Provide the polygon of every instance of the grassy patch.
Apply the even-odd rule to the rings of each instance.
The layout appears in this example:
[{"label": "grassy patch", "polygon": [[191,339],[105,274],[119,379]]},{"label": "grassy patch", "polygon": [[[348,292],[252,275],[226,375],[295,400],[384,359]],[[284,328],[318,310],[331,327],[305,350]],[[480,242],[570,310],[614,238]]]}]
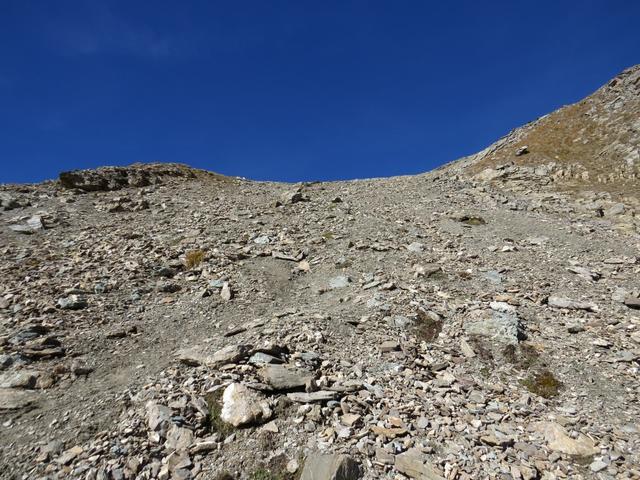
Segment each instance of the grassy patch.
[{"label": "grassy patch", "polygon": [[213,433],[216,432],[225,437],[229,435],[233,432],[234,428],[233,426],[223,421],[220,417],[222,406],[222,401],[223,389],[216,390],[218,391],[208,393],[204,396],[207,403],[208,409],[207,425],[209,432]]},{"label": "grassy patch", "polygon": [[283,473],[275,472],[275,473],[268,469],[264,468],[259,468],[254,471],[250,478],[253,480],[286,480],[287,477]]},{"label": "grassy patch", "polygon": [[541,370],[541,371],[534,373],[525,379],[521,381],[521,384],[531,392],[544,398],[550,399],[558,395],[559,391],[562,387],[562,383],[548,370]]},{"label": "grassy patch", "polygon": [[199,249],[195,250],[191,250],[185,253],[185,264],[186,268],[190,270],[196,268],[203,262],[204,258],[204,251]]}]

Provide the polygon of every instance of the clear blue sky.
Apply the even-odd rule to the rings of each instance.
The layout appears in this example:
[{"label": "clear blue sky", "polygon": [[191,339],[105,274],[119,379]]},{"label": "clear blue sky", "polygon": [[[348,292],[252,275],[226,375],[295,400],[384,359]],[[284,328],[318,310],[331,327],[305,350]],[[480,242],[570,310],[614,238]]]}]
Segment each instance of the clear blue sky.
[{"label": "clear blue sky", "polygon": [[640,62],[640,2],[631,0],[526,1],[232,1],[0,0],[0,182],[29,182],[55,177],[61,170],[154,161],[182,162],[230,175],[287,181],[356,178],[418,173],[479,150],[517,126],[588,94],[626,67]]}]

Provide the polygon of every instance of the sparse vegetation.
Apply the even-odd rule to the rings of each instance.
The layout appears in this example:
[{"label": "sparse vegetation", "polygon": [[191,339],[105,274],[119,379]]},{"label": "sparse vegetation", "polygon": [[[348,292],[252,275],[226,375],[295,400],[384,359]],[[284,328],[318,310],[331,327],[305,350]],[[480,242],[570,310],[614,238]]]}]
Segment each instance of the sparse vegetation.
[{"label": "sparse vegetation", "polygon": [[463,224],[474,226],[485,225],[486,221],[481,217],[477,216],[465,216],[460,219],[460,220]]},{"label": "sparse vegetation", "polygon": [[299,469],[294,473],[288,473],[287,468],[288,457],[284,455],[277,455],[268,462],[269,463],[256,469],[250,477],[251,480],[297,480],[300,478],[302,471],[302,466],[304,462],[302,458],[298,458],[299,464]]},{"label": "sparse vegetation", "polygon": [[205,253],[199,249],[191,250],[185,253],[185,264],[186,268],[190,270],[199,267],[203,261]]},{"label": "sparse vegetation", "polygon": [[254,471],[250,478],[253,480],[285,480],[286,476],[280,473],[275,473],[268,469],[264,468],[259,468]]},{"label": "sparse vegetation", "polygon": [[521,382],[523,386],[527,388],[530,392],[548,399],[552,398],[558,395],[559,391],[562,387],[562,383],[558,380],[555,377],[549,370],[542,370],[529,376]]},{"label": "sparse vegetation", "polygon": [[221,403],[223,391],[224,390],[220,389],[214,392],[211,392],[205,395],[205,399],[207,403],[209,412],[207,420],[207,425],[210,432],[216,432],[225,437],[229,435],[233,432],[233,426],[223,421],[220,417],[222,407]]}]

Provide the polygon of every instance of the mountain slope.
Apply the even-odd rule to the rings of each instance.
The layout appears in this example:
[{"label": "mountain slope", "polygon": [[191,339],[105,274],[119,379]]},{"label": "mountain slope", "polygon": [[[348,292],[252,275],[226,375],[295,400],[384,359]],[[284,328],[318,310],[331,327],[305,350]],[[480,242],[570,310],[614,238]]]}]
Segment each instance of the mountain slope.
[{"label": "mountain slope", "polygon": [[[636,101],[629,97],[604,120],[617,83],[579,104],[518,130],[487,151],[420,176],[296,185],[224,177],[181,165],[137,165],[64,173],[58,181],[32,185],[4,185],[0,194],[0,478],[291,480],[542,478],[640,478],[640,288],[640,226],[628,177],[605,183],[595,181],[600,164],[559,148],[574,130],[548,118],[576,120],[576,111],[600,112],[587,138],[595,151],[616,144],[599,157],[623,172],[635,133],[627,128]],[[579,158],[590,178],[559,175]],[[618,79],[627,93],[638,68]],[[526,139],[529,154],[513,156]]]},{"label": "mountain slope", "polygon": [[513,131],[483,151],[464,160],[465,170],[472,174],[480,174],[480,178],[502,178],[492,171],[498,166],[511,165],[518,167],[542,167],[540,171],[553,181],[553,186],[560,191],[577,191],[592,190],[608,192],[618,199],[627,195],[637,196],[640,170],[640,64],[624,71],[594,93],[578,103],[567,106]]}]

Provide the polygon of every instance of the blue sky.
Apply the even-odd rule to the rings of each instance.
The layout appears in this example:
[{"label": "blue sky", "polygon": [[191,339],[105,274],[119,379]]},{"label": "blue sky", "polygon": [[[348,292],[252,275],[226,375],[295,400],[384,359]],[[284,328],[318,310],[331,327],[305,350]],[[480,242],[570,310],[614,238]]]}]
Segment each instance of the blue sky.
[{"label": "blue sky", "polygon": [[292,1],[74,1],[0,0],[0,182],[30,182],[55,177],[62,170],[153,161],[180,162],[226,174],[264,180],[328,180],[419,173],[483,148],[513,128],[586,96],[625,67],[640,63],[640,2],[628,0],[574,1]]}]

